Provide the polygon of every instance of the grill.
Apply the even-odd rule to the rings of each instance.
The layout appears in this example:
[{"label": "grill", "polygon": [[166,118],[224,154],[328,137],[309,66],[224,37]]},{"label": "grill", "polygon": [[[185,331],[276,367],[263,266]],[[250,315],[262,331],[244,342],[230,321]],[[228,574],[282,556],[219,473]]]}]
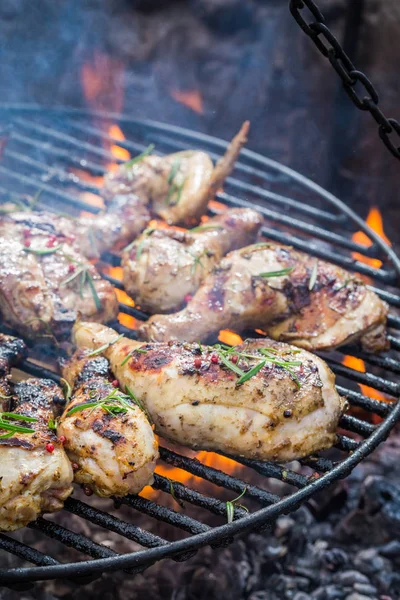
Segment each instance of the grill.
[{"label": "grill", "polygon": [[[137,543],[143,548],[135,553],[120,554],[92,540],[90,536],[72,531],[52,520],[41,518],[29,526],[42,539],[47,538],[46,555],[8,535],[0,534],[0,548],[22,559],[20,568],[0,569],[0,583],[20,588],[37,580],[67,578],[83,583],[100,576],[105,571],[127,570],[132,576],[165,557],[181,561],[193,556],[204,545],[217,547],[231,542],[237,534],[268,526],[280,515],[293,511],[319,491],[345,476],[387,436],[400,416],[399,396],[400,340],[396,335],[400,322],[397,311],[400,306],[400,262],[391,248],[348,207],[331,194],[293,170],[248,150],[243,150],[235,170],[208,212],[214,214],[223,208],[218,203],[233,207],[255,207],[265,216],[264,237],[289,245],[367,276],[375,292],[392,306],[389,319],[391,351],[383,357],[365,354],[352,347],[322,354],[337,375],[338,391],[347,397],[356,414],[342,416],[336,450],[302,460],[302,471],[265,462],[233,458],[244,466],[239,478],[209,466],[176,450],[160,447],[161,461],[185,471],[214,485],[215,496],[207,495],[156,473],[153,487],[163,492],[155,501],[139,496],[129,496],[109,505],[110,512],[122,504],[132,510],[164,523],[163,530],[171,532],[171,541],[96,508],[90,503],[71,498],[65,503],[65,511]],[[4,134],[0,167],[0,201],[20,200],[39,191],[38,208],[77,214],[82,210],[97,213],[99,207],[85,200],[98,197],[98,180],[107,170],[107,163],[119,162],[109,148],[116,145],[136,155],[152,142],[160,154],[191,148],[205,149],[215,161],[224,151],[227,143],[207,135],[151,121],[140,121],[116,115],[18,105],[0,107],[0,125]],[[28,374],[59,379],[50,357],[46,364],[38,360],[35,347],[19,367]],[[226,489],[231,497],[243,493],[255,508],[249,513],[235,505],[233,522],[227,524]],[[61,563],[52,557],[53,540],[81,552],[78,562]],[[109,267],[119,265],[119,256],[107,252],[99,265],[100,270],[118,289],[123,289],[120,281],[109,274]],[[196,519],[170,507],[171,502],[161,503],[166,494],[196,507]],[[356,371],[342,364],[345,354],[365,361],[365,372]],[[120,303],[120,313],[143,321],[148,316],[135,307]],[[352,240],[352,233],[363,230],[373,243],[368,247]],[[108,133],[110,123],[118,124],[127,139],[120,141]],[[274,479],[287,483],[281,496],[270,491]],[[122,333],[134,339],[136,331],[119,323],[113,325]],[[383,261],[380,268],[364,262],[363,257]],[[212,526],[206,518],[205,513],[213,515]]]}]

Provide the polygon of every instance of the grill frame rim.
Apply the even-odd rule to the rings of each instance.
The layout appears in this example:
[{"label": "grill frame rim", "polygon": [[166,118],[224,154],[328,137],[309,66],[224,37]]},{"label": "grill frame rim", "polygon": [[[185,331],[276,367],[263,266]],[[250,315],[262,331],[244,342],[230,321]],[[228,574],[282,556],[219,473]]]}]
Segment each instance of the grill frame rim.
[{"label": "grill frame rim", "polygon": [[[387,437],[400,418],[400,402],[397,401],[390,412],[372,434],[360,443],[357,449],[329,471],[312,481],[305,487],[293,492],[267,507],[258,510],[233,522],[214,527],[208,531],[175,541],[159,547],[146,549],[112,557],[46,566],[23,567],[12,569],[0,569],[0,583],[6,585],[11,584],[69,577],[81,577],[101,573],[105,570],[111,572],[132,567],[149,566],[160,560],[208,545],[214,545],[220,541],[232,537],[273,521],[280,514],[293,511],[315,493],[337,480],[345,477]],[[224,150],[229,142],[192,130],[155,121],[133,119],[124,115],[64,107],[47,107],[28,104],[8,105],[0,104],[0,111],[23,111],[32,112],[42,115],[46,111],[60,116],[73,117],[97,117],[108,120],[112,119],[122,123],[140,124],[144,127],[150,126],[185,135],[192,139],[207,141]],[[355,213],[340,200],[304,176],[283,165],[254,152],[244,149],[243,154],[287,174],[301,184],[307,184],[308,188],[321,195],[342,212],[352,219],[384,252],[400,278],[400,261],[395,252]]]}]

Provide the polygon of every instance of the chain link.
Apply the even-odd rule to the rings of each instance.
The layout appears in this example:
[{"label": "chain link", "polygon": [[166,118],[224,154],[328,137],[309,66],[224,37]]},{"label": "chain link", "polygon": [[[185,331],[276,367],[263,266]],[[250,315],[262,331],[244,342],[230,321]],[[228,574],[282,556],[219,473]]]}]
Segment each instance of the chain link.
[{"label": "chain link", "polygon": [[[379,107],[379,96],[373,84],[365,74],[357,69],[345,52],[337,39],[327,26],[321,12],[313,0],[290,0],[289,4],[290,12],[303,31],[311,38],[318,49],[329,61],[342,81],[344,89],[357,108],[370,113],[379,126],[379,136],[392,155],[400,160],[400,148],[399,144],[400,136],[400,124],[396,119],[386,117]],[[308,23],[302,15],[302,11],[306,6],[316,21]],[[363,96],[355,88],[357,82],[362,90]]]}]

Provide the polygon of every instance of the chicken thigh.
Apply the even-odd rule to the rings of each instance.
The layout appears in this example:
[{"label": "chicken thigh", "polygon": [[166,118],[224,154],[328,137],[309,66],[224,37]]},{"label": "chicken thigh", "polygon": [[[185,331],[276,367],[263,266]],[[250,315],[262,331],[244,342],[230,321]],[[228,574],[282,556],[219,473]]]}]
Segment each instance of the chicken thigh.
[{"label": "chicken thigh", "polygon": [[65,437],[65,449],[73,465],[75,482],[81,484],[86,492],[93,492],[101,496],[122,496],[139,493],[145,485],[151,484],[158,454],[158,446],[151,426],[145,414],[135,403],[133,397],[122,393],[111,375],[107,359],[98,355],[91,356],[89,350],[82,349],[78,351],[63,368],[63,375],[74,389],[73,395],[60,420],[58,427],[58,435]]},{"label": "chicken thigh", "polygon": [[140,327],[139,334],[142,339],[164,342],[171,340],[182,341],[203,341],[216,336],[221,329],[232,329],[239,332],[249,328],[258,328],[265,331],[274,339],[291,343],[308,350],[317,350],[334,348],[354,340],[360,340],[364,349],[377,352],[387,349],[386,324],[388,306],[359,279],[339,267],[311,257],[292,248],[265,243],[261,243],[231,252],[213,269],[184,310],[170,315],[155,315]]},{"label": "chicken thigh", "polygon": [[122,263],[125,289],[143,309],[152,313],[170,312],[179,309],[187,296],[194,294],[206,276],[228,251],[253,243],[262,224],[262,216],[252,209],[236,209],[227,211],[208,220],[205,224],[187,232],[176,229],[148,229],[122,254]]},{"label": "chicken thigh", "polygon": [[95,323],[77,323],[74,329],[74,339],[78,347],[99,348],[109,360],[113,371],[123,388],[130,389],[143,404],[154,423],[156,433],[172,441],[196,449],[214,450],[250,458],[283,462],[302,457],[335,444],[337,424],[344,408],[344,402],[335,389],[335,377],[324,361],[306,351],[270,340],[249,340],[234,349],[205,347],[198,344],[164,344],[154,343],[144,344],[120,337],[111,329]]}]

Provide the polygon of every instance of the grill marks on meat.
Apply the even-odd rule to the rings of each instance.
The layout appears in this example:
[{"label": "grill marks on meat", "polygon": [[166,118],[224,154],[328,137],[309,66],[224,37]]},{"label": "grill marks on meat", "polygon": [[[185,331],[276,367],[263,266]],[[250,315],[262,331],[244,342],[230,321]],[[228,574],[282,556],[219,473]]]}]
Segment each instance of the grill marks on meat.
[{"label": "grill marks on meat", "polygon": [[213,197],[231,171],[243,145],[247,142],[247,136],[249,128],[249,122],[245,122],[229,146],[225,154],[214,167],[210,157],[205,152],[193,150],[179,152],[162,157],[154,155],[146,156],[131,166],[127,163],[122,165],[115,171],[106,175],[102,194],[105,199],[111,201],[117,196],[126,195],[134,197],[145,206],[150,206],[152,211],[170,224],[180,224],[188,226],[198,222],[205,211],[209,200]]},{"label": "grill marks on meat", "polygon": [[99,405],[87,407],[70,414],[71,409],[101,400],[117,390],[110,381],[114,379],[110,371],[108,360],[103,357],[89,357],[87,350],[79,350],[63,368],[63,375],[74,388],[74,393],[60,420],[58,434],[66,437],[65,449],[74,467],[74,481],[101,496],[122,496],[139,493],[145,485],[151,484],[158,454],[158,446],[151,427],[146,416],[136,404],[127,399],[130,408],[123,413],[111,414]]},{"label": "grill marks on meat", "polygon": [[262,224],[262,216],[252,209],[237,209],[227,211],[210,219],[196,232],[167,229],[151,230],[142,234],[122,256],[122,265],[124,273],[124,285],[126,290],[144,310],[154,313],[171,312],[180,308],[187,295],[194,295],[206,276],[227,252],[246,245],[254,241]]},{"label": "grill marks on meat", "polygon": [[95,267],[89,263],[79,251],[77,242],[71,231],[72,226],[68,219],[44,213],[14,213],[0,218],[0,308],[4,321],[12,327],[30,337],[51,334],[60,337],[68,334],[79,313],[89,320],[109,321],[117,315],[118,305],[114,290],[110,283],[101,279]]},{"label": "grill marks on meat", "polygon": [[[237,349],[253,355],[259,347],[271,347],[287,361],[298,361],[302,365],[292,367],[300,383],[300,388],[287,370],[268,361],[258,373],[241,385],[237,386],[238,376],[221,363],[211,361],[214,348],[185,343],[152,343],[144,344],[123,338],[107,347],[104,353],[110,361],[111,368],[122,386],[128,385],[144,405],[154,423],[156,433],[174,442],[196,449],[214,450],[251,458],[283,462],[302,457],[328,447],[335,443],[337,425],[345,404],[336,391],[334,376],[324,361],[303,350],[296,350],[291,346],[270,340],[249,340]],[[98,348],[115,340],[115,331],[99,324],[77,323],[74,329],[74,338],[77,346]]]},{"label": "grill marks on meat", "polygon": [[[169,315],[155,315],[142,325],[139,331],[142,339],[157,341],[178,340],[203,341],[216,336],[221,329],[232,329],[239,332],[249,328],[262,328],[273,339],[290,342],[305,349],[314,350],[334,348],[354,340],[360,340],[364,349],[377,352],[387,349],[386,324],[388,306],[360,280],[339,267],[311,257],[292,248],[269,244],[258,244],[229,253],[207,277],[185,309],[177,313]],[[267,274],[279,273],[277,276],[261,276]]]},{"label": "grill marks on meat", "polygon": [[[34,422],[18,421],[11,422],[32,428],[33,433],[24,433],[14,432],[12,437],[0,438],[0,529],[4,531],[12,531],[24,526],[37,518],[40,514],[60,510],[65,500],[72,492],[72,470],[61,443],[56,436],[53,430],[49,428],[49,420],[55,418],[59,407],[64,401],[61,391],[53,381],[42,379],[29,379],[16,385],[13,393],[8,382],[8,375],[3,374],[0,383],[1,393],[9,397],[2,402],[2,411],[38,419]],[[0,355],[4,366],[8,361],[8,370],[25,351],[23,342],[3,335],[0,341]],[[6,435],[8,431],[0,429],[0,435]]]}]

